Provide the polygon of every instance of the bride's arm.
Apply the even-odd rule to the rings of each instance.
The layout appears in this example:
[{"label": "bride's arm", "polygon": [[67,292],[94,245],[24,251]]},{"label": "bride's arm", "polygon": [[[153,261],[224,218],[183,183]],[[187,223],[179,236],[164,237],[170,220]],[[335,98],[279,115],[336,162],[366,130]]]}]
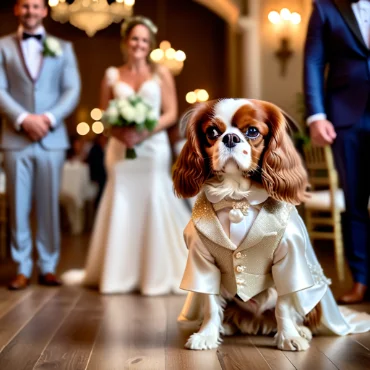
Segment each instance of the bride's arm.
[{"label": "bride's arm", "polygon": [[161,83],[162,113],[160,117],[157,125],[154,132],[157,132],[168,128],[176,123],[178,113],[177,96],[176,90],[175,81],[170,71],[165,67],[159,64],[158,69],[158,73],[161,79]]}]

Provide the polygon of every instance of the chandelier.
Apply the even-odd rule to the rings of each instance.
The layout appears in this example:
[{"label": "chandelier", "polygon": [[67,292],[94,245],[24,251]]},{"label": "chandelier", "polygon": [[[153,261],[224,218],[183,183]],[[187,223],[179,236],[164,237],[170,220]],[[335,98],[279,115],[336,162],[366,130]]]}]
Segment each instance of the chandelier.
[{"label": "chandelier", "polygon": [[117,0],[109,5],[107,0],[74,0],[72,4],[70,4],[65,0],[49,0],[49,4],[52,9],[51,15],[54,20],[63,23],[68,21],[74,26],[86,32],[86,34],[90,37],[94,36],[96,32],[109,26],[113,22],[119,23],[125,17],[131,16],[135,0]]},{"label": "chandelier", "polygon": [[175,76],[179,75],[183,69],[185,58],[186,60],[186,54],[180,50],[176,50],[172,48],[170,42],[166,41],[162,41],[159,48],[156,49],[151,52],[150,57],[154,62],[165,65],[171,72]]}]

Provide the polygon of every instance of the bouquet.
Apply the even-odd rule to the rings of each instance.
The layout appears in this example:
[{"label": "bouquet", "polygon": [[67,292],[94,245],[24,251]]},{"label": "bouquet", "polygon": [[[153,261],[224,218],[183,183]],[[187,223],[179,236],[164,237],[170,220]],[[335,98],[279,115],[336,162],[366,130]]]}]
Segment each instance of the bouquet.
[{"label": "bouquet", "polygon": [[[157,117],[152,107],[145,102],[143,100],[140,96],[134,95],[124,99],[115,99],[110,101],[107,109],[104,113],[103,118],[104,122],[110,126],[121,127],[129,126],[133,127],[139,131],[146,129],[152,132],[157,123]],[[134,148],[127,148],[126,154],[126,158],[131,159],[136,158],[136,153]]]}]

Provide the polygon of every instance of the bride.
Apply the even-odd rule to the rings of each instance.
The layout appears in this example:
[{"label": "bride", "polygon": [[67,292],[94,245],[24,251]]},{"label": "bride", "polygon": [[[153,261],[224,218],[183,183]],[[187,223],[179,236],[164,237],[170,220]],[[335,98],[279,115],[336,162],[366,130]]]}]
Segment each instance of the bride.
[{"label": "bride", "polygon": [[[124,293],[138,290],[145,295],[157,295],[182,292],[179,288],[187,257],[187,250],[183,240],[183,231],[190,217],[190,212],[182,201],[174,196],[170,177],[171,155],[169,141],[165,130],[175,122],[177,117],[177,103],[174,79],[168,70],[162,66],[154,66],[149,59],[149,53],[154,48],[157,29],[149,19],[139,16],[128,19],[123,25],[121,31],[126,59],[125,64],[120,67],[111,67],[106,70],[101,89],[101,109],[106,109],[111,98],[125,98],[136,93],[155,110],[159,118],[158,123],[153,132],[141,131],[126,127],[112,130],[112,135],[107,146],[105,163],[108,176],[108,181],[98,211],[95,223],[85,269],[68,271],[61,277],[66,284],[82,283],[87,286],[97,287],[101,293]],[[126,148],[135,147],[137,158],[133,160],[125,159]]]}]

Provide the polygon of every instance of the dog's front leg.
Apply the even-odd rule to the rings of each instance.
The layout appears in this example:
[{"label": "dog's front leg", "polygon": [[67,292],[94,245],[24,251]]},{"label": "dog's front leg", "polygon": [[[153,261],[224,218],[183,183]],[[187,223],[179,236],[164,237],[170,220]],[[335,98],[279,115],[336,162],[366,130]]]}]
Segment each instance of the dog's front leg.
[{"label": "dog's front leg", "polygon": [[221,341],[220,334],[222,333],[223,311],[223,305],[224,301],[222,297],[218,295],[204,295],[204,306],[203,304],[204,318],[202,324],[198,332],[191,335],[188,340],[185,346],[186,348],[196,350],[203,350],[217,348]]},{"label": "dog's front leg", "polygon": [[309,349],[309,337],[306,332],[302,331],[295,322],[294,307],[292,303],[291,297],[288,295],[278,297],[276,307],[277,333],[275,337],[276,339],[277,347],[282,350],[297,351],[303,351]]}]

